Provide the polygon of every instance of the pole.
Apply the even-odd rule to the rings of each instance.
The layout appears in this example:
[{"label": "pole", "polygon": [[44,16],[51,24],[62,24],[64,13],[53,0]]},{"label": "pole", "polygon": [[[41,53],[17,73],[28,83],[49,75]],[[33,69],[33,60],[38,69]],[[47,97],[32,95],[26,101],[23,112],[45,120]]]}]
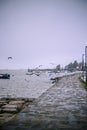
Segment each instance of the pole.
[{"label": "pole", "polygon": [[82,54],[82,72],[84,69],[84,54]]},{"label": "pole", "polygon": [[84,81],[84,54],[82,54],[82,75]]},{"label": "pole", "polygon": [[86,75],[86,84],[87,82],[87,46],[85,46],[85,63]]}]

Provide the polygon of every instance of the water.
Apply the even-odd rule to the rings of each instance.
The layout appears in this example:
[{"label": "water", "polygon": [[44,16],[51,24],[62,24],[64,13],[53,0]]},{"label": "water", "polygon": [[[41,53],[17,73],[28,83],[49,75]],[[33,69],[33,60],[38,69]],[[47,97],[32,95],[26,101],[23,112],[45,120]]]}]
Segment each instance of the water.
[{"label": "water", "polygon": [[35,71],[33,75],[27,75],[27,70],[0,70],[0,73],[8,73],[12,76],[11,77],[10,79],[0,79],[0,98],[4,97],[15,98],[37,98],[48,89],[52,86],[52,81],[49,79],[57,76],[59,76],[60,77],[64,75],[66,75],[66,73],[62,72],[64,73],[60,73],[54,74],[56,73],[50,73],[46,71],[41,71],[39,76],[36,75],[36,73]]},{"label": "water", "polygon": [[51,83],[49,78],[47,77],[46,73],[42,72],[40,76],[36,76],[35,74],[31,75],[26,75],[27,71],[28,70],[13,70],[15,71],[11,70],[10,71],[8,70],[2,70],[4,71],[0,71],[0,73],[10,73],[11,77],[9,81],[9,79],[0,79],[0,98],[4,97],[19,98],[37,98],[39,96],[50,87]]},{"label": "water", "polygon": [[[10,79],[0,79],[0,98],[4,97],[17,98],[37,98],[48,89],[52,86],[51,80],[50,79],[51,77],[55,77],[56,75],[56,74],[52,73],[54,74],[49,74],[49,73],[44,71],[40,72],[40,76],[37,76],[35,73],[35,71],[33,75],[29,75],[25,74],[27,73],[27,70],[0,70],[0,73],[8,73],[12,76],[11,77]],[[60,74],[57,74],[57,76],[58,75]]]}]

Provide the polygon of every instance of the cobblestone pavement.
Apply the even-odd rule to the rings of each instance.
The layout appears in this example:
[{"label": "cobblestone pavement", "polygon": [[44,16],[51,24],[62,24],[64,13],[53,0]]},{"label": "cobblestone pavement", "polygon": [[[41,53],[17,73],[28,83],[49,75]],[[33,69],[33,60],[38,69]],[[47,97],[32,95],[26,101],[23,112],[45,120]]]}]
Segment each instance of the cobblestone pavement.
[{"label": "cobblestone pavement", "polygon": [[87,128],[87,92],[83,87],[80,82],[78,78],[79,75],[75,74],[77,75],[67,76],[62,78],[54,85],[44,93],[37,99],[26,108],[22,111],[11,121],[7,124],[0,128],[0,130],[86,130]]}]

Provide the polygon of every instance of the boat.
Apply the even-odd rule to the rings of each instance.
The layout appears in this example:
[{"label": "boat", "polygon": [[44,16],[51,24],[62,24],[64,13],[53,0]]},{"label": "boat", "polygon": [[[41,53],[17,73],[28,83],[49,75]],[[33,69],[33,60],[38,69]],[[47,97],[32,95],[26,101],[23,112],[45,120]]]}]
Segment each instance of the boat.
[{"label": "boat", "polygon": [[10,74],[0,74],[0,79],[10,79]]}]

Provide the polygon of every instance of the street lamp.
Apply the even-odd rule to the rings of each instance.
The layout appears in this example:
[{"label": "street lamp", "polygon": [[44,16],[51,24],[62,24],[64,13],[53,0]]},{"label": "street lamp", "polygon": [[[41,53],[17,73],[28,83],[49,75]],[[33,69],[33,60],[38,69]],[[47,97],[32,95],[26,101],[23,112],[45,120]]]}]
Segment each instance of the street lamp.
[{"label": "street lamp", "polygon": [[84,54],[82,54],[82,71],[84,71]]},{"label": "street lamp", "polygon": [[85,46],[85,65],[86,77],[86,84],[87,82],[87,46]]},{"label": "street lamp", "polygon": [[82,75],[84,81],[84,54],[82,54]]}]

